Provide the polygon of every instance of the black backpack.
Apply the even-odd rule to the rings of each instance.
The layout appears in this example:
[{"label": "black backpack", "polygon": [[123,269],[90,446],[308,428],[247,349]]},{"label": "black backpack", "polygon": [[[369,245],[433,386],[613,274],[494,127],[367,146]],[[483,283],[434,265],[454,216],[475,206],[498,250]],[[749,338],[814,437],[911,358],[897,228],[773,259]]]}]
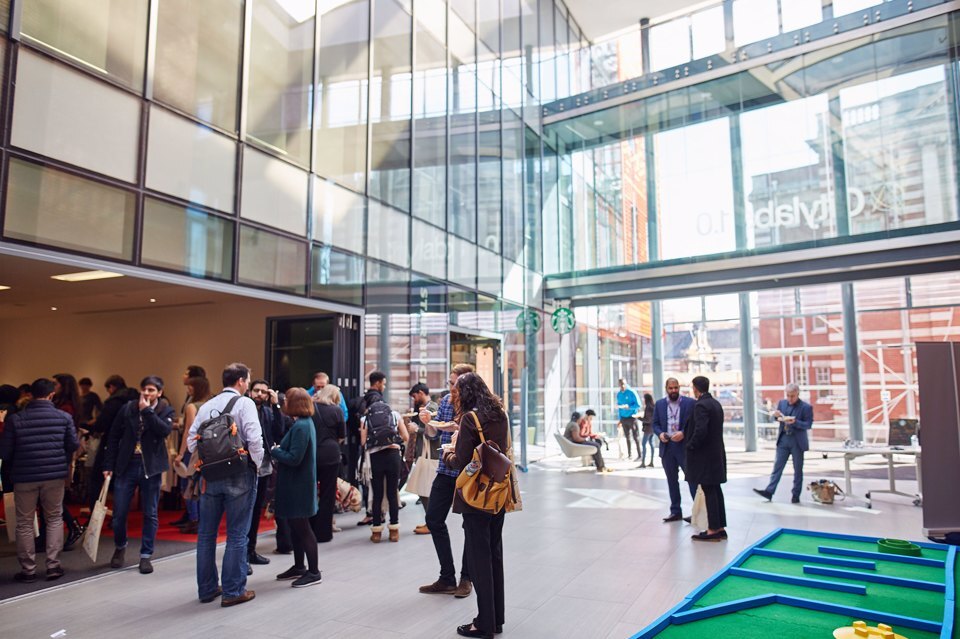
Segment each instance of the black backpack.
[{"label": "black backpack", "polygon": [[397,428],[397,424],[391,408],[386,402],[380,400],[368,405],[365,417],[367,432],[366,448],[370,448],[402,443]]},{"label": "black backpack", "polygon": [[239,433],[236,421],[230,412],[241,396],[234,396],[221,411],[201,423],[197,430],[196,440],[197,440],[198,467],[205,480],[219,480],[236,476],[250,468],[250,459]]}]

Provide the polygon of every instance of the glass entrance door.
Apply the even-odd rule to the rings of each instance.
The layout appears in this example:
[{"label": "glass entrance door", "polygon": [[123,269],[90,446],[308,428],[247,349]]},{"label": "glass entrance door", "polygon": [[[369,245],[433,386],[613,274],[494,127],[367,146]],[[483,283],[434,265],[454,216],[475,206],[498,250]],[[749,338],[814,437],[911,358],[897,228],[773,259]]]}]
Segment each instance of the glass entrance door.
[{"label": "glass entrance door", "polygon": [[267,333],[266,374],[273,388],[283,391],[294,386],[309,387],[312,383],[314,373],[320,371],[327,372],[333,384],[337,384],[348,401],[357,394],[360,374],[360,359],[359,318],[351,315],[320,315],[277,318],[267,318]]},{"label": "glass entrance door", "polygon": [[451,367],[463,363],[471,364],[496,395],[502,396],[503,388],[502,357],[502,343],[500,339],[452,331],[450,335],[450,353]]}]

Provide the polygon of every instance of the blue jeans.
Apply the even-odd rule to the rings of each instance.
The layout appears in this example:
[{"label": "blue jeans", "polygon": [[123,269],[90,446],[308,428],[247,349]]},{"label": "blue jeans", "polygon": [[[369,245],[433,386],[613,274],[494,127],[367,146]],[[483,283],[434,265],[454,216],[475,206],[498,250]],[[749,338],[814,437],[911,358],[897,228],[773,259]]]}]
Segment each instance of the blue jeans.
[{"label": "blue jeans", "polygon": [[650,465],[653,465],[656,453],[657,437],[653,432],[643,434],[641,445],[640,455],[642,463],[645,462],[647,446],[649,446],[650,450]]},{"label": "blue jeans", "polygon": [[792,496],[796,498],[800,497],[803,486],[803,452],[792,436],[781,436],[776,449],[776,455],[774,467],[766,491],[771,494],[775,493],[776,489],[786,465],[788,457],[792,457],[794,473]]},{"label": "blue jeans", "polygon": [[[685,452],[683,441],[661,444],[662,457],[662,465],[666,476],[671,503],[670,510],[671,515],[682,515],[681,500],[681,493],[679,485],[679,470],[685,470]],[[696,493],[696,486],[688,484],[692,499]]]},{"label": "blue jeans", "polygon": [[220,523],[225,512],[227,525],[227,538],[222,570],[221,583],[224,597],[237,597],[245,592],[247,577],[247,539],[256,492],[256,477],[254,471],[250,469],[235,477],[216,481],[203,481],[204,486],[199,503],[199,519],[197,549],[197,578],[199,599],[215,595],[218,584],[216,560],[216,541]]},{"label": "blue jeans", "polygon": [[158,527],[158,505],[162,474],[145,478],[145,471],[141,457],[135,456],[129,462],[123,472],[114,475],[114,497],[112,527],[116,548],[121,549],[127,547],[127,519],[134,490],[139,488],[141,505],[143,512],[143,526],[140,553],[141,558],[150,558],[154,551],[154,544]]}]

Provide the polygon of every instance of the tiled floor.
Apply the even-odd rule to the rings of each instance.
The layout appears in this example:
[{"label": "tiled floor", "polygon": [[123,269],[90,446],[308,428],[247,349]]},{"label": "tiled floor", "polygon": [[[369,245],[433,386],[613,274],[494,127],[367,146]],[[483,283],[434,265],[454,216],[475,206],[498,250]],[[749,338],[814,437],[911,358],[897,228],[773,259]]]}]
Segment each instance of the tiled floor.
[{"label": "tiled floor", "polygon": [[[730,454],[731,481],[725,486],[730,540],[720,544],[695,544],[690,525],[660,523],[667,510],[666,488],[661,469],[622,470],[610,475],[559,472],[573,462],[552,460],[534,465],[522,478],[525,511],[508,516],[505,531],[507,620],[503,637],[536,638],[627,638],[655,619],[754,541],[778,526],[917,539],[921,534],[921,510],[902,497],[880,496],[871,511],[852,501],[831,506],[812,504],[806,492],[801,505],[789,504],[789,475],[772,504],[757,498],[749,489],[763,486],[773,453]],[[435,579],[438,567],[430,538],[410,533],[423,518],[421,507],[411,504],[401,511],[402,542],[371,545],[367,539],[368,529],[355,527],[356,514],[337,518],[344,531],[320,549],[324,584],[299,591],[273,578],[290,564],[289,558],[269,554],[274,547],[272,534],[261,537],[260,551],[274,560],[268,567],[258,567],[248,586],[258,592],[255,601],[230,609],[197,603],[193,553],[157,561],[154,575],[140,575],[135,568],[0,603],[0,637],[232,637],[456,637],[455,626],[473,618],[476,600],[418,594],[417,587]],[[843,466],[839,461],[809,458],[806,477]],[[458,518],[452,515],[455,555],[459,558],[462,539]],[[857,481],[857,492],[886,484],[881,479]]]}]

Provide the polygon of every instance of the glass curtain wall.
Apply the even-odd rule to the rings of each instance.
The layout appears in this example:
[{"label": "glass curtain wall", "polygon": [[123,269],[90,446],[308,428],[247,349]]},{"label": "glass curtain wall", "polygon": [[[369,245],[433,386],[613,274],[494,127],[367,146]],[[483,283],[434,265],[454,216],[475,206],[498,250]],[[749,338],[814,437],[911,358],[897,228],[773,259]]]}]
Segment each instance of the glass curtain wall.
[{"label": "glass curtain wall", "polygon": [[[548,126],[544,137],[564,156],[556,183],[561,194],[560,223],[544,240],[545,245],[561,247],[561,256],[548,262],[547,273],[629,266],[645,261],[639,250],[611,251],[608,230],[619,224],[639,247],[659,246],[659,260],[686,259],[737,252],[765,252],[944,230],[958,227],[956,75],[954,16],[941,15],[716,79]],[[656,202],[658,237],[650,238],[640,219],[611,221],[612,209],[622,216],[640,199]],[[631,142],[602,142],[598,129],[613,121]],[[553,217],[555,203],[546,199],[545,220]],[[650,33],[651,47],[657,52],[654,29]],[[572,232],[576,246],[566,238]]]},{"label": "glass curtain wall", "polygon": [[[546,440],[552,439],[550,432],[564,425],[572,410],[596,409],[604,431],[612,435],[617,433],[613,398],[620,376],[638,391],[661,399],[665,391],[653,387],[653,368],[660,368],[664,378],[677,377],[683,394],[691,395],[690,382],[695,375],[706,375],[711,381],[711,392],[723,406],[728,446],[742,446],[745,393],[754,392],[759,440],[774,447],[779,425],[770,417],[789,382],[801,386],[801,397],[814,407],[814,441],[842,441],[848,438],[850,421],[845,353],[852,349],[859,360],[865,441],[874,444],[886,444],[892,422],[919,417],[916,341],[960,341],[960,272],[950,272],[910,277],[860,281],[853,285],[857,340],[845,336],[840,284],[768,290],[750,293],[750,332],[754,379],[753,389],[744,386],[739,302],[737,294],[664,300],[658,302],[576,308],[577,328],[567,336],[547,336]],[[660,305],[663,321],[662,361],[653,361],[650,315],[653,304]]]}]

